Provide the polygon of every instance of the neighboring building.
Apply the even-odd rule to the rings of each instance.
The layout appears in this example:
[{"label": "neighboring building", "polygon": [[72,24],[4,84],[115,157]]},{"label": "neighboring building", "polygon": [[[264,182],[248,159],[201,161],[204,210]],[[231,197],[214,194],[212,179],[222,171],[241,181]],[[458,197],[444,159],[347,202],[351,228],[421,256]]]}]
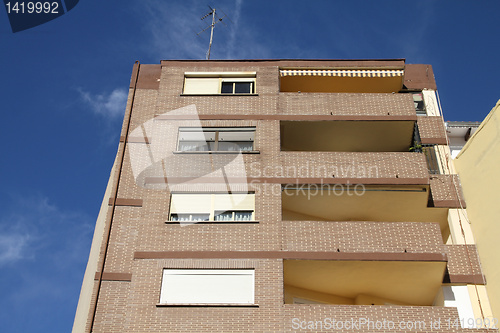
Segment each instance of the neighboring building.
[{"label": "neighboring building", "polygon": [[72,332],[261,332],[320,331],[401,332],[474,332],[463,328],[494,325],[479,259],[468,223],[464,223],[465,209],[459,180],[453,171],[443,118],[440,109],[431,65],[407,65],[403,59],[386,60],[306,60],[162,61],[160,65],[134,65],[118,152],[100,212]]},{"label": "neighboring building", "polygon": [[471,136],[475,133],[479,126],[480,122],[451,121],[450,121],[446,121],[445,124],[447,134],[452,158],[455,158],[459,153]]},{"label": "neighboring building", "polygon": [[499,169],[500,149],[500,100],[470,138],[460,153],[454,160],[454,164],[460,176],[464,190],[464,195],[467,201],[467,210],[469,219],[463,222],[471,225],[477,245],[487,282],[486,288],[490,297],[491,307],[496,318],[500,317],[500,273],[499,262],[500,246],[498,239],[500,232],[500,226],[498,222],[500,214],[500,196],[496,190],[500,185]]}]

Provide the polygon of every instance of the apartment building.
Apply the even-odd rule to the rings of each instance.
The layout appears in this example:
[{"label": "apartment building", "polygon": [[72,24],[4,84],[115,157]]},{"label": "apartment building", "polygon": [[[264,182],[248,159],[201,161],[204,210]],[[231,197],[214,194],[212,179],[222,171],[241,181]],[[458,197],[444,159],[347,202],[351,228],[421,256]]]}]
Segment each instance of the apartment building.
[{"label": "apartment building", "polygon": [[447,134],[449,148],[451,152],[451,157],[454,159],[460,152],[467,142],[473,135],[478,129],[481,123],[477,121],[446,121],[445,126]]},{"label": "apartment building", "polygon": [[98,219],[72,332],[330,332],[334,331],[387,332],[496,332],[485,287],[486,283],[470,227],[465,221],[466,205],[458,176],[454,172],[432,66],[407,64],[404,59],[379,60],[231,60],[225,61],[167,60],[158,65],[134,65],[118,151]]}]

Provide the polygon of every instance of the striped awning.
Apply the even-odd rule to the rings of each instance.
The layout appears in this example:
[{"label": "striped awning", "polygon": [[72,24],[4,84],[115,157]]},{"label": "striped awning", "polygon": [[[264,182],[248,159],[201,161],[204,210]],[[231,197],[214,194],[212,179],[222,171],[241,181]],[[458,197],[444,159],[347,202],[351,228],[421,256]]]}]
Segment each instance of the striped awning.
[{"label": "striped awning", "polygon": [[370,69],[359,70],[353,69],[343,69],[319,70],[312,69],[304,70],[290,69],[285,70],[280,70],[280,77],[289,76],[320,76],[343,77],[396,77],[404,75],[404,70],[392,70]]}]

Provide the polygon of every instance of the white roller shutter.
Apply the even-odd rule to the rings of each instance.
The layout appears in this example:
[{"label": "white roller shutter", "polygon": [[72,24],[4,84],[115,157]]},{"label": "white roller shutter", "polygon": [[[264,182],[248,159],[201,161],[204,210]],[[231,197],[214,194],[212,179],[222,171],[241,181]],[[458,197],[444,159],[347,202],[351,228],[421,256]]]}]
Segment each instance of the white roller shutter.
[{"label": "white roller shutter", "polygon": [[164,269],[160,303],[165,304],[254,304],[254,269],[226,269],[222,270],[200,269]]},{"label": "white roller shutter", "polygon": [[221,131],[219,134],[219,140],[222,141],[236,141],[234,142],[243,141],[254,141],[255,133],[255,131]]},{"label": "white roller shutter", "polygon": [[186,77],[185,80],[184,90],[184,94],[219,94],[219,87],[220,83],[219,78],[196,78]]},{"label": "white roller shutter", "polygon": [[179,132],[179,141],[203,141],[201,142],[215,141],[215,132],[193,131],[186,131],[184,130]]},{"label": "white roller shutter", "polygon": [[172,193],[171,199],[170,214],[179,213],[188,214],[211,213],[211,194],[202,194],[180,193]]},{"label": "white roller shutter", "polygon": [[255,203],[255,194],[251,193],[246,193],[242,194],[215,194],[215,198],[214,211],[233,211],[237,210],[242,211],[254,211]]}]

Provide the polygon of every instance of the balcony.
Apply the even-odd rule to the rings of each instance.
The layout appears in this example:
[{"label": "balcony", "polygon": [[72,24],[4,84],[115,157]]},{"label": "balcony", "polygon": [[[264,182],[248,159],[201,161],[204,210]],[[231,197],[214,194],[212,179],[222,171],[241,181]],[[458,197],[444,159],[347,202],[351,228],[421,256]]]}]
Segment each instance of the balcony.
[{"label": "balcony", "polygon": [[318,92],[322,93],[335,92],[372,93],[387,93],[398,92],[402,89],[404,72],[403,68],[347,68],[342,68],[317,69],[305,68],[294,68],[280,69],[280,92]]},{"label": "balcony", "polygon": [[405,305],[432,306],[441,289],[446,266],[446,261],[335,261],[313,260],[284,260],[284,282],[285,304],[311,304],[318,303],[323,304],[366,305]]},{"label": "balcony", "polygon": [[[459,252],[444,246],[439,225],[435,223],[391,222],[378,222],[356,221],[343,222],[321,221],[282,221],[283,241],[282,247],[284,251],[297,252],[307,252],[336,253],[336,258],[340,260],[342,255],[356,253],[372,253],[395,254],[406,257],[416,254],[434,254],[439,253],[444,255],[445,250],[453,255]],[[460,274],[456,270],[449,274]]]},{"label": "balcony", "polygon": [[[427,184],[429,175],[424,154],[408,152],[338,152],[282,152],[280,155],[282,167],[284,171],[282,176],[288,178],[301,178],[302,183],[313,183],[321,179],[325,183],[329,182],[340,183],[359,181],[365,184],[373,183],[396,184]],[[278,176],[277,172],[272,176]]]},{"label": "balcony", "polygon": [[317,185],[313,184],[297,185],[288,184],[283,186],[282,197],[282,220],[287,221],[361,221],[384,222],[434,222],[439,223],[443,238],[448,238],[449,230],[447,218],[448,208],[428,207],[429,195],[429,185],[369,185],[337,184]]},{"label": "balcony", "polygon": [[280,121],[281,141],[281,151],[319,151],[342,152],[408,152],[412,143],[414,128],[414,121],[358,121]]}]

